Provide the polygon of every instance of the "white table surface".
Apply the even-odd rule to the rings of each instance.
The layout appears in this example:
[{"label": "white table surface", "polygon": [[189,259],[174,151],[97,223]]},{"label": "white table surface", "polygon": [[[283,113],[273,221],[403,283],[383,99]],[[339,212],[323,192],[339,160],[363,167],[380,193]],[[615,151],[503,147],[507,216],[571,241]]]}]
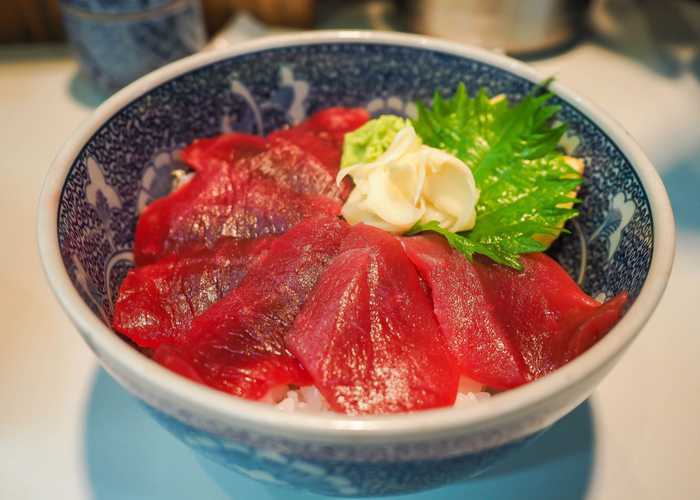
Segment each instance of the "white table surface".
[{"label": "white table surface", "polygon": [[[77,66],[63,46],[0,48],[0,235],[0,317],[2,321],[0,356],[0,499],[98,499],[143,498],[272,499],[316,497],[279,490],[229,475],[214,465],[196,459],[187,449],[149,419],[143,410],[97,366],[94,358],[62,312],[44,280],[36,248],[35,225],[36,204],[43,177],[61,144],[98,102],[76,79]],[[678,249],[675,267],[666,293],[655,314],[625,356],[590,399],[527,450],[473,482],[410,497],[414,499],[501,498],[603,499],[632,498],[643,500],[700,498],[700,334],[698,327],[700,268],[700,57],[697,47],[666,46],[644,33],[633,45],[645,49],[641,54],[625,45],[588,39],[557,55],[531,62],[546,75],[551,74],[608,110],[636,137],[662,175],[671,196],[678,223]]]}]

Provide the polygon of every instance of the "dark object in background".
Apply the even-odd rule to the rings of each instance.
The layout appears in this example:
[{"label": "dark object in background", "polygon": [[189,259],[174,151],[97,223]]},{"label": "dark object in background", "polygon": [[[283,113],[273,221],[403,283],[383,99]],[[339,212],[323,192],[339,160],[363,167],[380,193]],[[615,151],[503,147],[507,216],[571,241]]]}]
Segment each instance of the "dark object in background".
[{"label": "dark object in background", "polygon": [[[264,22],[268,24],[294,27],[301,28],[312,28],[315,18],[315,9],[325,3],[325,1],[307,0],[228,0],[236,9],[249,11]],[[210,3],[213,0],[205,0]],[[344,1],[347,3],[352,3],[347,0]]]},{"label": "dark object in background", "polygon": [[163,65],[191,54],[203,48],[206,38],[199,0],[62,0],[60,3],[66,32],[80,62],[81,71],[105,93],[110,94],[143,75]]},{"label": "dark object in background", "polygon": [[63,39],[64,35],[62,30],[61,17],[57,0],[0,0],[0,43],[10,43],[44,41],[54,41]]}]

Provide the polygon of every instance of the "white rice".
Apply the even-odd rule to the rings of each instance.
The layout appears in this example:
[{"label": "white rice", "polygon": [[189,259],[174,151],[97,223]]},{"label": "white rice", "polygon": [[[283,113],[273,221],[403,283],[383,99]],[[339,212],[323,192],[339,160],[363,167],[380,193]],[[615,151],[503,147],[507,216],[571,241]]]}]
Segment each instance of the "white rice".
[{"label": "white rice", "polygon": [[186,184],[191,181],[195,174],[195,172],[190,172],[178,169],[171,172],[172,180],[171,193],[175,192]]},{"label": "white rice", "polygon": [[313,412],[318,412],[331,411],[327,402],[315,386],[307,386],[294,390],[289,390],[284,398],[276,404],[277,408],[283,411],[290,412],[300,411]]},{"label": "white rice", "polygon": [[[277,409],[286,412],[328,412],[332,411],[327,402],[315,386],[307,386],[296,389],[291,389],[286,386],[282,386],[277,388],[272,389],[261,401],[275,405]],[[460,382],[454,407],[463,407],[473,405],[491,397],[490,393],[483,391],[483,385],[465,377],[461,377]]]}]

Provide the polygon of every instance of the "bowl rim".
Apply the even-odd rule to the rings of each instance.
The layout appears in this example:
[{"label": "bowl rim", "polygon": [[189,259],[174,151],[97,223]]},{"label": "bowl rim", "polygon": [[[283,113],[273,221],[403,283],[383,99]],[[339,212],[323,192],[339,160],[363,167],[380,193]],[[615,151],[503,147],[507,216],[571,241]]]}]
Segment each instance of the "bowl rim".
[{"label": "bowl rim", "polygon": [[535,83],[544,80],[536,71],[520,61],[483,49],[417,35],[363,31],[329,30],[272,36],[246,42],[224,50],[196,54],[165,66],[141,78],[115,94],[97,108],[64,145],[54,160],[45,179],[39,201],[37,226],[39,251],[45,274],[56,297],[87,343],[166,400],[184,402],[197,413],[245,428],[298,440],[354,443],[427,439],[442,434],[474,432],[510,421],[534,410],[591,376],[614,360],[631,342],[649,318],[662,296],[671,271],[675,250],[675,226],[670,202],[659,175],[630,134],[615,120],[595,105],[556,81],[549,87],[557,96],[572,105],[603,131],[628,159],[640,180],[650,204],[653,229],[653,250],[649,273],[635,302],[612,331],[582,355],[546,377],[504,393],[484,404],[461,408],[441,408],[412,413],[360,417],[335,414],[283,413],[273,406],[237,398],[190,381],[162,367],[131,347],[100,321],[84,302],[70,280],[59,250],[57,229],[58,203],[67,174],[86,143],[112,116],[147,92],[183,74],[229,58],[282,47],[339,43],[344,44],[372,44],[409,47],[455,55],[488,64]]}]

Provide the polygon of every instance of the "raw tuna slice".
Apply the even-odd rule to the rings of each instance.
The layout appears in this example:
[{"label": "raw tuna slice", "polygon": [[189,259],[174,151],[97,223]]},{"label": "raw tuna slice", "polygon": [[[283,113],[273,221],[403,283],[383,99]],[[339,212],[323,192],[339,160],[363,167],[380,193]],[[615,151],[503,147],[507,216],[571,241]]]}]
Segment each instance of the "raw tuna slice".
[{"label": "raw tuna slice", "polygon": [[359,224],[353,227],[342,247],[347,249],[332,260],[286,337],[287,344],[311,375],[315,384],[334,410],[352,414],[371,414],[410,411],[452,405],[455,401],[459,376],[433,314],[431,302],[420,286],[418,275],[396,239],[383,231]]},{"label": "raw tuna slice", "polygon": [[264,152],[248,158],[236,164],[236,176],[249,175],[255,178],[263,178],[273,180],[280,185],[299,193],[314,195],[324,195],[343,203],[349,193],[349,185],[344,184],[342,189],[336,185],[335,177],[330,174],[324,165],[319,162],[316,157],[304,151],[298,146],[293,143],[281,138],[273,138],[269,142]]},{"label": "raw tuna slice", "polygon": [[282,186],[302,194],[318,194],[344,201],[349,192],[349,185],[344,185],[343,191],[336,185],[335,178],[328,170],[313,154],[306,152],[294,143],[282,138],[272,138],[269,142],[262,137],[234,133],[222,135],[217,138],[196,140],[181,153],[182,158],[197,171],[223,163],[236,164],[232,172],[240,180],[257,179],[272,179]]},{"label": "raw tuna slice", "polygon": [[455,358],[462,374],[493,388],[503,389],[518,386],[528,381],[528,372],[520,353],[509,337],[508,332],[498,320],[492,305],[488,302],[484,288],[473,264],[460,253],[450,248],[442,237],[435,235],[427,235],[400,239],[405,251],[429,286],[436,316],[450,351]]},{"label": "raw tuna slice", "polygon": [[358,128],[368,121],[369,115],[364,109],[356,108],[345,108],[337,107],[323,110],[316,113],[300,124],[290,128],[280,130],[270,134],[268,138],[283,138],[297,145],[303,150],[316,156],[325,166],[333,177],[337,175],[340,165],[344,135]]},{"label": "raw tuna slice", "polygon": [[570,361],[584,352],[605,335],[620,318],[625,304],[628,298],[627,292],[619,294],[599,307],[582,323],[577,326],[567,344],[567,349],[563,359],[563,363]]},{"label": "raw tuna slice", "polygon": [[558,263],[544,254],[529,254],[522,256],[524,270],[520,272],[494,263],[488,259],[476,258],[474,262],[496,312],[522,355],[532,378],[538,378],[561,366],[582,352],[611,329],[620,317],[627,298],[623,293],[603,306],[583,292]]},{"label": "raw tuna slice", "polygon": [[311,383],[308,374],[286,348],[284,335],[298,313],[307,296],[332,257],[336,255],[343,237],[347,230],[347,224],[336,218],[323,217],[305,220],[270,244],[267,256],[250,267],[248,273],[239,286],[195,319],[188,334],[188,344],[184,358],[206,384],[235,395],[252,399],[260,399],[271,389],[281,384],[305,385]]},{"label": "raw tuna slice", "polygon": [[250,156],[261,152],[265,150],[267,143],[263,137],[254,135],[237,133],[228,133],[212,138],[204,138],[196,140],[182,151],[180,156],[185,162],[195,170],[199,171],[218,161],[223,161],[231,163],[235,162],[239,156]]},{"label": "raw tuna slice", "polygon": [[138,220],[135,235],[134,249],[136,264],[142,265],[179,252],[187,246],[197,243],[210,247],[223,236],[245,239],[251,239],[265,235],[282,233],[306,217],[322,214],[337,215],[341,207],[339,202],[324,196],[300,194],[281,186],[269,179],[238,178],[235,173],[235,166],[227,162],[219,162],[216,167],[209,167],[197,173],[192,180],[173,193],[148,205]]},{"label": "raw tuna slice", "polygon": [[196,371],[193,366],[186,358],[186,356],[180,348],[167,344],[162,344],[153,352],[152,359],[158,363],[174,372],[179,374],[196,382],[204,384],[204,382]]},{"label": "raw tuna slice", "polygon": [[256,240],[237,240],[229,238],[220,239],[214,247],[160,260],[156,263],[131,269],[121,285],[119,295],[115,305],[112,323],[115,330],[129,338],[141,347],[156,347],[164,343],[179,344],[187,340],[184,334],[190,329],[192,320],[235,287],[243,278],[252,262],[265,256],[273,237]]}]

